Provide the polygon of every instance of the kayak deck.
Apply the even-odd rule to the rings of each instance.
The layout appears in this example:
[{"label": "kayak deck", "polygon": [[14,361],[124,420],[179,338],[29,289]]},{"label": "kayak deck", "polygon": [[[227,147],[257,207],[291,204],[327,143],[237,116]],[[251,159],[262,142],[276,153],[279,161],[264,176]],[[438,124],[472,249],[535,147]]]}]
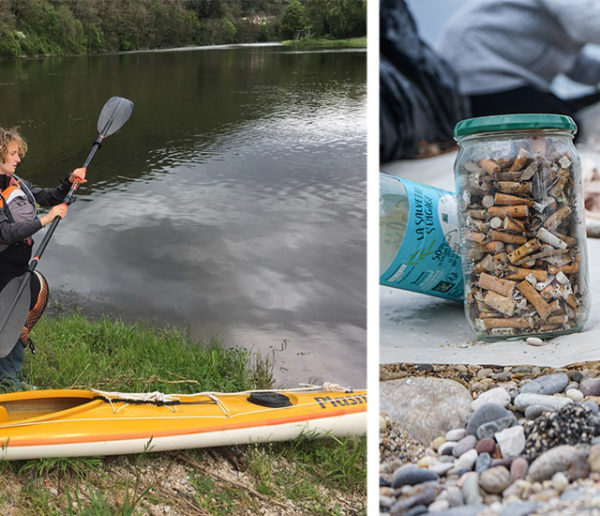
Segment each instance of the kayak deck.
[{"label": "kayak deck", "polygon": [[154,451],[293,439],[303,433],[338,436],[364,434],[366,427],[367,391],[345,392],[313,391],[309,392],[292,391],[227,393],[200,393],[191,395],[151,393],[109,393],[91,390],[66,390],[27,391],[0,395],[0,444],[2,448],[1,458],[9,459],[34,458],[40,456],[80,456],[84,455],[134,453],[142,451],[151,439]]}]

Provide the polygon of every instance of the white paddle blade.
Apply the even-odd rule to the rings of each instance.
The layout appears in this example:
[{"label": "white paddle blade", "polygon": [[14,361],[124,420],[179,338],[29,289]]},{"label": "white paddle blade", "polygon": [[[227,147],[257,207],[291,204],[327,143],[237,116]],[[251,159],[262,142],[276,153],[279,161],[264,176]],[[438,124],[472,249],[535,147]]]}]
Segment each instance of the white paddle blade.
[{"label": "white paddle blade", "polygon": [[15,278],[8,283],[0,293],[0,359],[8,355],[18,341],[28,313],[31,301],[30,280],[30,274],[28,271],[25,275]]}]

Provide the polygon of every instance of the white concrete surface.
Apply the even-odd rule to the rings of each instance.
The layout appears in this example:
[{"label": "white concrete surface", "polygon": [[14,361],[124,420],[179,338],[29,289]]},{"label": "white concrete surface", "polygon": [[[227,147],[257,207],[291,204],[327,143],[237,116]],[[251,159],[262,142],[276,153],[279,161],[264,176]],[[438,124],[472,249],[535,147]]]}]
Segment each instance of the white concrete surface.
[{"label": "white concrete surface", "polygon": [[[549,339],[540,348],[526,344],[525,340],[488,342],[477,341],[466,320],[462,304],[421,294],[380,286],[380,363],[459,363],[508,365],[529,364],[558,367],[577,362],[600,360],[600,239],[588,239],[592,307],[590,318],[583,332]],[[383,171],[454,192],[453,164],[456,153],[449,153],[429,159],[395,162],[382,167]]]}]

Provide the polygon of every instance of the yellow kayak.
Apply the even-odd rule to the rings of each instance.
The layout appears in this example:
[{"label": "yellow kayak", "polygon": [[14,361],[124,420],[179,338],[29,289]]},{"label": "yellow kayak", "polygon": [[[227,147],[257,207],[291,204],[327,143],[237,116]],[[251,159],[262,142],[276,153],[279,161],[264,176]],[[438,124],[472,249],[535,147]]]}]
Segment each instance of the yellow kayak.
[{"label": "yellow kayak", "polygon": [[291,440],[302,434],[313,436],[332,436],[361,435],[366,432],[367,391],[289,390],[224,393],[207,392],[195,394],[128,393],[65,389],[25,391],[0,395],[0,459],[17,460],[50,457],[95,456],[243,444],[258,442]]}]

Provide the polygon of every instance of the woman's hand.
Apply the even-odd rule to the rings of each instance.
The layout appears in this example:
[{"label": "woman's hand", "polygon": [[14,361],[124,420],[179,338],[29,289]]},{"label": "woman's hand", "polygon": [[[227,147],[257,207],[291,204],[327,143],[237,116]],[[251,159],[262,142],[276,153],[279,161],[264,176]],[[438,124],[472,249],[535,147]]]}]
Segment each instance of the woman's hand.
[{"label": "woman's hand", "polygon": [[43,227],[52,222],[58,215],[62,220],[67,213],[67,205],[64,203],[62,203],[53,207],[52,207],[50,211],[44,216],[40,217],[40,221]]},{"label": "woman's hand", "polygon": [[88,181],[85,179],[86,173],[86,168],[76,168],[70,175],[68,179],[68,180],[72,185],[77,179],[80,183],[84,183]]}]

